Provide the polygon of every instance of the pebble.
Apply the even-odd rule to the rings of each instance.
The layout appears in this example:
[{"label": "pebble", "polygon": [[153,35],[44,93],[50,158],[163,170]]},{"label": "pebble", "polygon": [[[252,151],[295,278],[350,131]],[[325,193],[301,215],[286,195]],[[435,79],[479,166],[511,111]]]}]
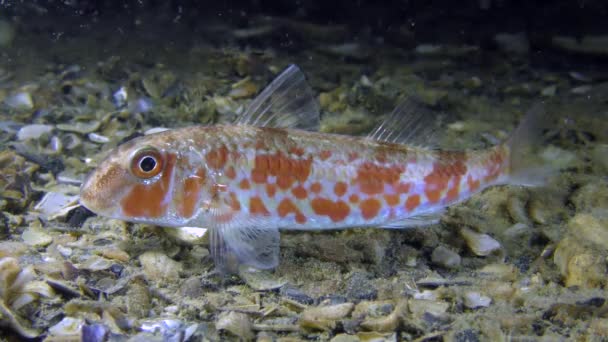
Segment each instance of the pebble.
[{"label": "pebble", "polygon": [[170,258],[164,253],[156,251],[148,251],[139,256],[139,260],[143,267],[144,274],[148,280],[159,281],[175,281],[179,278],[179,274],[182,270],[182,264]]},{"label": "pebble", "polygon": [[464,294],[464,306],[470,309],[475,309],[484,307],[488,307],[491,303],[491,298],[482,294],[478,292],[471,291]]},{"label": "pebble", "polygon": [[465,240],[468,246],[473,253],[479,256],[487,256],[500,249],[501,249],[501,244],[490,236],[486,234],[478,233],[468,228],[463,228],[460,232],[462,236]]},{"label": "pebble", "polygon": [[572,88],[570,91],[573,94],[582,95],[586,94],[592,90],[594,88],[590,85],[583,85]]},{"label": "pebble", "polygon": [[508,33],[499,33],[494,36],[494,40],[502,51],[508,53],[513,53],[517,54],[524,55],[528,53],[530,48],[530,43],[525,33],[521,32],[521,33],[512,34]]},{"label": "pebble", "polygon": [[28,249],[28,245],[24,243],[15,241],[0,241],[0,258],[9,257],[18,257],[24,254]]},{"label": "pebble", "polygon": [[40,138],[43,134],[48,134],[54,130],[54,126],[50,125],[38,124],[32,124],[21,127],[17,133],[17,139],[21,141]]},{"label": "pebble", "polygon": [[434,264],[447,268],[457,268],[461,263],[461,257],[455,252],[443,246],[437,246],[433,251],[431,255],[431,259]]}]

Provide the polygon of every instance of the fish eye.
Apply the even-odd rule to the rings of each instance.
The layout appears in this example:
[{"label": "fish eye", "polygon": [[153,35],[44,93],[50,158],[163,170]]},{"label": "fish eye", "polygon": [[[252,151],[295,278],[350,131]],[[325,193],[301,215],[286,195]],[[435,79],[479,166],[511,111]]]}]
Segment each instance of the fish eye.
[{"label": "fish eye", "polygon": [[157,175],[162,171],[163,167],[163,158],[160,152],[153,148],[147,148],[140,150],[135,153],[131,163],[131,170],[132,174],[139,178],[144,179],[148,179],[153,177]]}]

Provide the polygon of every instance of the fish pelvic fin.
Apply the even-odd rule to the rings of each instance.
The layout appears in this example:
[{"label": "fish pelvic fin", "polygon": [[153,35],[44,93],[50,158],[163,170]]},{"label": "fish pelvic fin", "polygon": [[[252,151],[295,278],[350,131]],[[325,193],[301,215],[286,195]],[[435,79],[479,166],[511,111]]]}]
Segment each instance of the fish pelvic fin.
[{"label": "fish pelvic fin", "polygon": [[294,128],[312,131],[318,131],[320,124],[320,109],[313,92],[306,80],[304,75],[297,65],[290,65],[265,88],[249,105],[243,115],[237,118],[235,123],[260,127],[287,128]]},{"label": "fish pelvic fin", "polygon": [[540,102],[534,105],[526,114],[516,129],[505,143],[509,150],[509,184],[528,186],[543,186],[556,174],[557,170],[550,166],[541,162],[536,154],[539,148],[542,147],[543,137],[543,131],[547,126],[548,118],[544,103]]}]

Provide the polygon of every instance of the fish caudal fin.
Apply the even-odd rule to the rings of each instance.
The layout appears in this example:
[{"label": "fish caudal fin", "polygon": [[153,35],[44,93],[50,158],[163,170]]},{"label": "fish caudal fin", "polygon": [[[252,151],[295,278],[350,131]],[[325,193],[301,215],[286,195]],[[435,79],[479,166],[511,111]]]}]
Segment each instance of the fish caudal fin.
[{"label": "fish caudal fin", "polygon": [[509,164],[509,179],[508,183],[515,185],[534,186],[541,186],[547,183],[550,178],[555,174],[556,170],[548,166],[541,163],[535,155],[535,153],[542,144],[543,130],[546,126],[547,116],[543,103],[537,103],[528,111],[519,125],[508,140],[505,143],[509,150],[510,161]]}]

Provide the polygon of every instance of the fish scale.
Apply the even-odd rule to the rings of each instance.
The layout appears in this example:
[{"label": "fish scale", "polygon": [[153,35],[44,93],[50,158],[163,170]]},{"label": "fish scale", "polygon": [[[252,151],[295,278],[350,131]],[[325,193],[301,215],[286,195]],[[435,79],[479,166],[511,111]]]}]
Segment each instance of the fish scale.
[{"label": "fish scale", "polygon": [[539,173],[523,157],[538,130],[542,109],[534,107],[508,141],[485,150],[447,151],[417,147],[408,143],[425,134],[427,111],[406,99],[367,138],[319,133],[319,108],[299,68],[291,66],[280,75],[255,99],[233,125],[197,126],[166,131],[138,138],[119,146],[87,177],[81,188],[80,203],[98,214],[123,220],[175,227],[194,226],[208,228],[210,236],[210,252],[220,270],[230,270],[230,259],[259,268],[272,268],[278,264],[279,229],[321,230],[354,227],[406,228],[436,222],[444,207],[460,202],[490,186],[498,184],[527,184],[535,181]]}]

